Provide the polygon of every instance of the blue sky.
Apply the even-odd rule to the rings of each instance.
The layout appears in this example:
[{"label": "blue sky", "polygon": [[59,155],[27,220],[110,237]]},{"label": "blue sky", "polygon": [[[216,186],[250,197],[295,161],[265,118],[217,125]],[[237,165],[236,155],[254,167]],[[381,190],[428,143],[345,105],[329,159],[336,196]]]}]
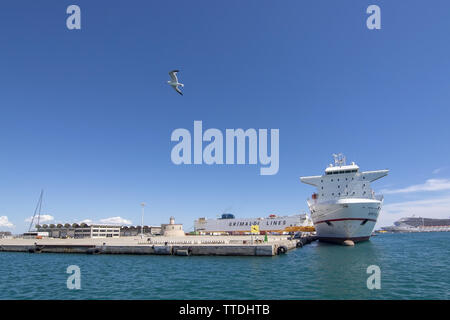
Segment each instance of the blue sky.
[{"label": "blue sky", "polygon": [[[343,152],[349,161],[356,161],[362,170],[391,169],[389,176],[373,184],[374,189],[385,193],[385,206],[377,225],[387,225],[399,217],[413,214],[437,217],[450,217],[450,107],[450,44],[448,40],[450,3],[446,1],[282,1],[120,1],[18,1],[3,1],[0,7],[0,151],[0,229],[22,232],[26,230],[41,188],[45,189],[43,213],[54,217],[54,222],[96,220],[119,217],[140,225],[140,202],[147,202],[145,223],[155,225],[166,222],[172,214],[190,230],[194,219],[201,216],[214,217],[226,210],[240,217],[265,216],[271,213],[292,214],[307,211],[306,199],[315,190],[299,182],[299,176],[320,174],[331,161],[331,153]],[[204,128],[280,129],[280,170],[275,176],[260,176],[259,165],[231,166],[175,166],[170,159],[172,131],[177,128],[193,129],[193,120],[202,120]],[[67,30],[65,9],[72,4],[81,6],[82,30]],[[366,8],[373,3],[381,7],[381,30],[368,30]],[[168,71],[179,68],[180,81],[185,84],[184,96],[180,96],[167,85]]]}]

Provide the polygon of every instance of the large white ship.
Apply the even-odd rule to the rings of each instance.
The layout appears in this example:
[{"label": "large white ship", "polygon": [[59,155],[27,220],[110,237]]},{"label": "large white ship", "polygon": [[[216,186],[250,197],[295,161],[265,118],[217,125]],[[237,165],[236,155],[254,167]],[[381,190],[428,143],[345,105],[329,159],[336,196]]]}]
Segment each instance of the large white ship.
[{"label": "large white ship", "polygon": [[450,218],[431,218],[417,217],[413,216],[411,217],[406,217],[402,218],[395,222],[393,226],[383,227],[381,229],[387,232],[440,232],[444,231],[449,232],[450,230]]},{"label": "large white ship", "polygon": [[301,182],[315,186],[317,190],[307,202],[310,209],[311,215],[319,240],[331,242],[344,243],[351,244],[351,241],[356,242],[368,240],[375,226],[383,201],[383,196],[377,196],[371,188],[370,183],[387,175],[389,170],[366,171],[361,172],[358,167],[353,161],[350,165],[346,165],[345,158],[342,154],[334,155],[334,165],[330,164],[326,169],[324,175],[318,176],[301,177]]},{"label": "large white ship", "polygon": [[250,234],[252,225],[258,225],[261,233],[280,233],[302,231],[314,231],[313,225],[311,219],[306,214],[302,214],[287,216],[270,215],[266,218],[235,218],[233,214],[222,214],[222,217],[217,219],[212,219],[200,218],[194,221],[194,231],[201,234]]}]

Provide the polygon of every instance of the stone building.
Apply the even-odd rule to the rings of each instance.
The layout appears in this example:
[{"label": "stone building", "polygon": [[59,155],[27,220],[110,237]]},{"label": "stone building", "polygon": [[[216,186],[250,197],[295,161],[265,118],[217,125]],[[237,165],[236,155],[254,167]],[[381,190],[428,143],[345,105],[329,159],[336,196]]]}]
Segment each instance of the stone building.
[{"label": "stone building", "polygon": [[182,224],[175,224],[175,219],[172,215],[172,217],[170,217],[170,221],[169,224],[162,224],[161,227],[161,232],[163,236],[172,237],[181,236],[185,236],[185,234],[183,230]]}]

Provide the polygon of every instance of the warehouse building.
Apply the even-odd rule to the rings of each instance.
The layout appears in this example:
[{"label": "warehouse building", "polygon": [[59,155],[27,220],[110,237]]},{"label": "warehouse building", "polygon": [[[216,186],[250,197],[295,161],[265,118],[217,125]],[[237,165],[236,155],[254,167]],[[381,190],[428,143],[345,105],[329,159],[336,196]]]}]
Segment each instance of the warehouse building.
[{"label": "warehouse building", "polygon": [[[132,236],[137,236],[141,235],[141,226],[122,226],[120,230],[120,235],[121,237]],[[144,235],[160,235],[161,233],[161,226],[145,226],[144,225],[143,230]]]},{"label": "warehouse building", "polygon": [[0,239],[6,238],[4,239],[12,238],[12,236],[11,232],[7,231],[0,231]]},{"label": "warehouse building", "polygon": [[[111,225],[95,224],[89,225],[85,223],[76,224],[78,223],[71,224],[68,223],[64,224],[51,224],[37,225],[36,228],[38,233],[48,233],[48,237],[55,238],[114,238],[132,236],[138,236],[142,234],[141,230],[142,226],[123,226]],[[143,234],[147,236],[150,235],[157,235],[161,234],[161,226],[143,226]]]},{"label": "warehouse building", "polygon": [[109,225],[95,224],[89,225],[84,223],[78,224],[77,223],[71,224],[67,224],[61,225],[63,224],[37,225],[36,228],[38,232],[47,232],[49,237],[56,238],[116,238],[120,237],[120,233],[121,227],[114,225]]}]

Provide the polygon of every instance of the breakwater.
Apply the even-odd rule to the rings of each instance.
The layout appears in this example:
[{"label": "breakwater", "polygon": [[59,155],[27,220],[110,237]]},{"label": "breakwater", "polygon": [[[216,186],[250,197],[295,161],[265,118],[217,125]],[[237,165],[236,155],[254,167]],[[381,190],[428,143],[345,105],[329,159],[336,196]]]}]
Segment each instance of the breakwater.
[{"label": "breakwater", "polygon": [[218,236],[214,237],[210,236],[189,236],[177,238],[159,237],[154,237],[143,239],[136,238],[130,239],[124,238],[114,239],[16,239],[0,240],[0,251],[7,252],[52,253],[73,253],[96,254],[128,254],[151,255],[169,255],[188,256],[192,255],[201,256],[273,256],[287,253],[288,251],[296,248],[300,248],[317,239],[312,236],[305,237],[298,239],[294,239],[287,237],[272,237],[266,242],[248,237]]}]

